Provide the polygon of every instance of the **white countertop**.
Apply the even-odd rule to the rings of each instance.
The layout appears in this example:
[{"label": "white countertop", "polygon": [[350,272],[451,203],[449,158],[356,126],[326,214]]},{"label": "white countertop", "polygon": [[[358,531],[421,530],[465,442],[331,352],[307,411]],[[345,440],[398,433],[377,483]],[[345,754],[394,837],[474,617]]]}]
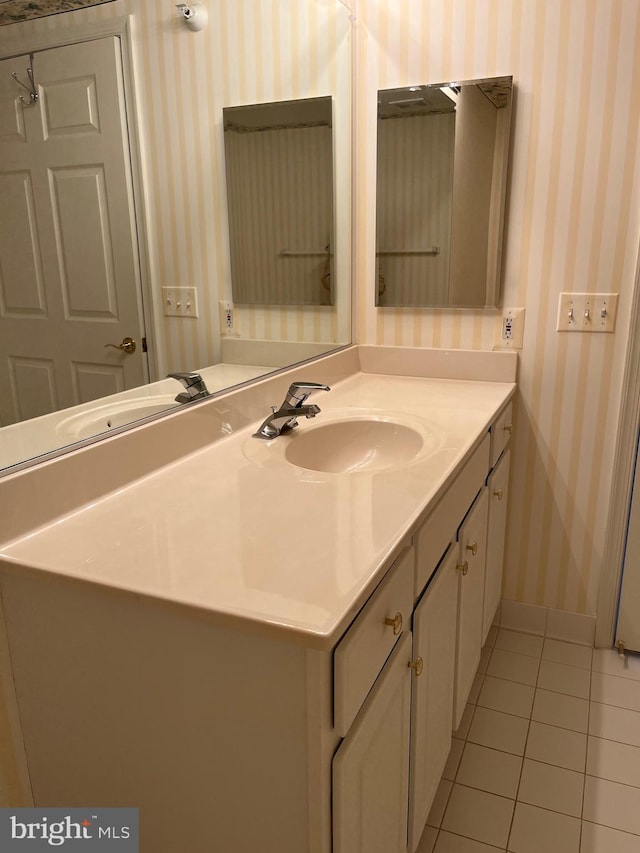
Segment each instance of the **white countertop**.
[{"label": "white countertop", "polygon": [[[323,412],[314,420],[303,420],[292,434],[265,443],[250,436],[259,423],[245,427],[127,486],[0,548],[6,571],[27,567],[198,608],[214,618],[251,623],[253,630],[265,630],[316,648],[330,648],[374,587],[387,560],[442,491],[484,435],[491,421],[516,389],[514,383],[437,379],[358,373],[335,384],[330,393],[315,396]],[[272,460],[297,436],[346,411],[385,411],[421,421],[431,432],[437,447],[433,453],[393,470],[326,475]],[[151,441],[154,424],[144,426]]]}]

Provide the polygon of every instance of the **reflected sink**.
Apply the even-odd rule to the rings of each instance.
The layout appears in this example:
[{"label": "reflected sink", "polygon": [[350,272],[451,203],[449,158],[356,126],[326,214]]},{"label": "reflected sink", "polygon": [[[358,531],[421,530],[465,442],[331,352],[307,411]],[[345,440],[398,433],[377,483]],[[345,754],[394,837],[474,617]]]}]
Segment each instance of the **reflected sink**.
[{"label": "reflected sink", "polygon": [[155,397],[134,398],[106,405],[100,405],[74,415],[60,422],[57,429],[59,435],[72,441],[81,440],[117,428],[177,406],[173,397],[169,396],[153,396]]},{"label": "reflected sink", "polygon": [[375,471],[403,465],[417,457],[425,447],[422,435],[414,428],[388,420],[374,419],[352,419],[324,424],[293,434],[288,442],[284,455],[290,463],[309,470],[330,473],[346,473],[358,471]]}]

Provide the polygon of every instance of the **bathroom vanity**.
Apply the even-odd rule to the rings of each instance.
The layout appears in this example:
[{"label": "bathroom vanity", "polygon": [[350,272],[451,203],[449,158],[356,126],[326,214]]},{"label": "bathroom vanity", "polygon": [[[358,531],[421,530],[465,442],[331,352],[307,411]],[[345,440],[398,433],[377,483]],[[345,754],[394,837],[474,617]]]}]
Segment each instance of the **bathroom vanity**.
[{"label": "bathroom vanity", "polygon": [[[5,626],[31,788],[35,805],[139,807],[142,853],[220,851],[224,853],[362,853],[415,851],[500,597],[516,355],[354,347],[172,415],[0,483],[0,497],[7,507],[31,499],[35,510],[30,526],[9,512],[7,541],[0,545],[0,578]],[[315,399],[322,413],[270,442],[251,435],[292,380],[326,382],[332,390]]]}]

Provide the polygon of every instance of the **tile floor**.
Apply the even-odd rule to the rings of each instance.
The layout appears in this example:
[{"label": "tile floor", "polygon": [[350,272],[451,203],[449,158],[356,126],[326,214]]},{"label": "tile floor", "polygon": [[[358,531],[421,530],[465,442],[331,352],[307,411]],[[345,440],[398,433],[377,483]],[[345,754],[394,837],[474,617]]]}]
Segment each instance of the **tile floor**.
[{"label": "tile floor", "polygon": [[612,650],[602,650],[492,627],[460,728],[455,734],[450,755],[417,853],[640,853],[640,656],[621,658]]}]

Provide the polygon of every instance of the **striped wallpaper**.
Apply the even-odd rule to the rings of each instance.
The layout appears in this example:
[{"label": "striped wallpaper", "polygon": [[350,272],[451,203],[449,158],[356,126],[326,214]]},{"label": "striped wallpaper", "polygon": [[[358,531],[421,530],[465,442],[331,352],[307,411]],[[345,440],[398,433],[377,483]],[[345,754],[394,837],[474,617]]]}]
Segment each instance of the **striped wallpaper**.
[{"label": "striped wallpaper", "polygon": [[[351,54],[352,28],[349,9],[339,0],[206,0],[210,24],[201,32],[191,32],[177,14],[174,3],[157,0],[116,0],[102,5],[0,28],[0,49],[14,41],[79,24],[104,21],[128,14],[132,15],[136,94],[141,135],[152,305],[160,352],[159,374],[204,366],[220,359],[218,300],[231,298],[222,122],[222,106],[332,95],[334,100],[334,131],[337,142],[336,169],[337,279],[350,280],[351,148]],[[346,287],[337,309],[322,306],[257,308],[242,305],[235,313],[235,332],[242,336],[267,339],[342,342],[350,340],[350,296]],[[163,318],[159,288],[168,285],[196,285],[199,299],[199,319]]]},{"label": "striped wallpaper", "polygon": [[[496,313],[375,309],[375,134],[377,89],[443,80],[513,74],[516,88],[515,127],[504,261],[504,305],[526,307],[525,339],[520,361],[520,389],[512,463],[512,496],[506,556],[505,598],[594,615],[602,560],[624,358],[628,340],[628,318],[640,237],[640,2],[632,0],[367,0],[358,6],[356,105],[356,200],[355,247],[357,339],[362,342],[450,348],[492,348],[497,324]],[[557,334],[555,330],[559,292],[566,291],[620,292],[618,325],[614,335]]]},{"label": "striped wallpaper", "polygon": [[241,132],[225,131],[225,147],[234,303],[320,305],[331,305],[331,252],[334,241],[332,231],[333,209],[332,131],[329,125]]},{"label": "striped wallpaper", "polygon": [[[446,304],[448,300],[449,260],[453,183],[455,113],[386,119],[378,122],[377,179],[377,231],[378,264],[379,305],[418,305],[428,303]],[[407,255],[402,251],[431,249],[436,245],[439,251],[433,254]]]}]

